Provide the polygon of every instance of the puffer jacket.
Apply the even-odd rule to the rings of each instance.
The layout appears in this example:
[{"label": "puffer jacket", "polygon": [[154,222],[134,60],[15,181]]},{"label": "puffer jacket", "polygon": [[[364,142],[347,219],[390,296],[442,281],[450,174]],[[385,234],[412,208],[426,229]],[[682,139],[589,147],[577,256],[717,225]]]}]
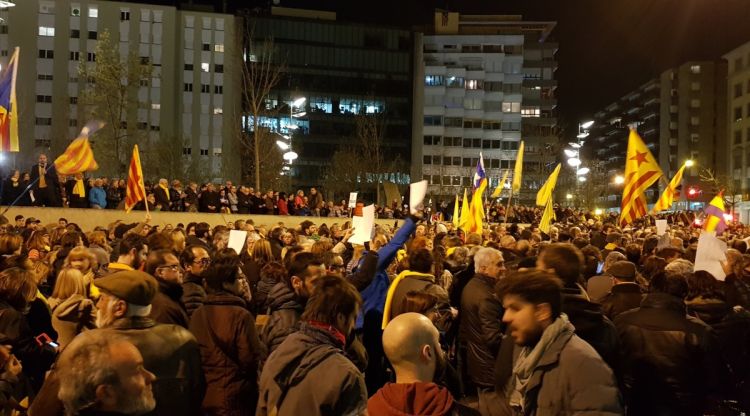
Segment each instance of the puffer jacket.
[{"label": "puffer jacket", "polygon": [[194,312],[190,321],[190,330],[196,337],[200,345],[202,365],[207,383],[206,395],[203,401],[203,410],[205,414],[234,416],[253,415],[257,402],[257,375],[259,359],[263,354],[256,330],[254,317],[245,307],[244,300],[234,295],[223,292],[208,295],[203,305]]},{"label": "puffer jacket", "polygon": [[84,330],[96,328],[95,322],[96,318],[96,310],[93,301],[80,295],[75,295],[63,300],[51,297],[49,302],[52,312],[52,325],[59,336],[57,340],[62,350],[77,335]]},{"label": "puffer jacket", "polygon": [[297,295],[284,282],[280,282],[273,287],[269,295],[272,300],[269,307],[269,317],[260,337],[262,343],[270,354],[283,342],[285,338],[296,330],[304,307],[299,301]]},{"label": "puffer jacket", "polygon": [[283,416],[302,415],[308,416],[327,415],[359,415],[364,413],[367,405],[367,394],[363,375],[343,353],[341,344],[326,330],[302,322],[299,330],[286,338],[282,344],[270,355],[261,373],[259,387],[259,399],[256,416],[272,415]]},{"label": "puffer jacket", "polygon": [[489,387],[493,385],[493,367],[502,338],[504,330],[504,325],[502,321],[503,312],[502,303],[494,294],[495,279],[482,274],[476,274],[466,285],[462,292],[461,303],[461,315],[459,323],[459,337],[461,349],[466,356],[466,370],[470,380],[478,387]]},{"label": "puffer jacket", "polygon": [[715,361],[713,337],[710,327],[703,322],[686,314],[686,305],[681,299],[662,293],[650,293],[643,301],[640,308],[622,313],[614,321],[620,336],[622,360],[622,380],[630,415],[662,414],[701,415],[705,405],[704,401],[709,395],[716,380],[716,372],[719,366]]}]

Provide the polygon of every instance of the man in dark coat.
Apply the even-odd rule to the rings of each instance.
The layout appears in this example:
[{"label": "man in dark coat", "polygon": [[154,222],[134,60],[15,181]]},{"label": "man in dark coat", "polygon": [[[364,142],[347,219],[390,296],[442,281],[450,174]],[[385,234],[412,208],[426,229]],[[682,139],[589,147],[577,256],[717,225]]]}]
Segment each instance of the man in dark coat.
[{"label": "man in dark coat", "polygon": [[38,179],[33,187],[33,191],[35,200],[35,205],[39,206],[58,207],[62,206],[61,196],[60,192],[61,188],[57,172],[54,165],[49,165],[46,154],[40,154],[38,160],[38,164],[33,165],[30,171],[30,178],[32,182]]},{"label": "man in dark coat", "polygon": [[502,338],[504,329],[502,322],[503,309],[501,303],[494,293],[494,287],[498,280],[504,275],[505,269],[503,256],[500,251],[490,248],[481,248],[474,256],[474,266],[475,274],[463,290],[461,297],[461,316],[459,324],[459,342],[461,353],[466,355],[466,371],[469,379],[478,390],[480,412],[491,407],[494,382],[493,366]]},{"label": "man in dark coat", "polygon": [[190,245],[184,250],[180,257],[180,262],[183,268],[187,273],[183,280],[182,286],[183,292],[181,299],[188,315],[192,315],[193,311],[203,304],[206,294],[202,275],[211,263],[211,259],[208,252],[204,247],[200,246]]},{"label": "man in dark coat", "polygon": [[198,212],[198,198],[197,185],[195,182],[191,182],[185,190],[185,196],[183,201],[184,207],[185,212]]},{"label": "man in dark coat", "polygon": [[89,208],[89,193],[90,187],[87,180],[84,179],[83,174],[79,173],[69,179],[65,182],[65,186],[68,203],[69,208]]},{"label": "man in dark coat", "polygon": [[170,191],[168,187],[168,182],[166,178],[162,178],[154,189],[155,204],[158,210],[163,211],[169,211],[171,206]]},{"label": "man in dark coat", "polygon": [[357,415],[366,413],[367,395],[364,376],[344,354],[347,338],[353,330],[361,299],[356,288],[338,276],[328,275],[317,278],[313,284],[311,295],[301,319],[300,329],[287,337],[277,349],[268,357],[260,377],[257,416],[275,415],[282,416],[299,415],[302,408],[308,416],[337,415]]},{"label": "man in dark coat", "polygon": [[238,214],[247,214],[251,213],[251,210],[253,206],[252,198],[251,193],[251,189],[245,186],[241,186],[240,191],[237,195],[238,201]]},{"label": "man in dark coat", "polygon": [[200,194],[199,199],[199,212],[215,213],[219,212],[220,206],[221,208],[219,194],[214,188],[214,184],[208,183],[205,190]]},{"label": "man in dark coat", "polygon": [[150,317],[159,323],[168,324],[173,324],[188,328],[189,320],[187,313],[181,299],[183,292],[182,284],[183,280],[182,269],[178,260],[171,250],[163,249],[150,252],[146,262],[145,271],[156,278],[159,285],[158,290],[152,302],[152,308]]},{"label": "man in dark coat", "polygon": [[708,325],[698,319],[687,315],[684,299],[688,292],[688,285],[684,275],[669,273],[659,273],[651,280],[650,292],[643,300],[640,307],[620,314],[615,320],[621,343],[622,365],[622,379],[629,415],[667,414],[682,415],[702,415],[708,398],[717,379],[716,374],[719,370],[712,331]]},{"label": "man in dark coat", "polygon": [[637,273],[635,264],[628,261],[618,261],[608,268],[608,273],[614,278],[614,285],[608,295],[601,301],[602,309],[609,319],[613,319],[620,314],[625,311],[639,307],[644,296],[641,288],[635,281]]}]

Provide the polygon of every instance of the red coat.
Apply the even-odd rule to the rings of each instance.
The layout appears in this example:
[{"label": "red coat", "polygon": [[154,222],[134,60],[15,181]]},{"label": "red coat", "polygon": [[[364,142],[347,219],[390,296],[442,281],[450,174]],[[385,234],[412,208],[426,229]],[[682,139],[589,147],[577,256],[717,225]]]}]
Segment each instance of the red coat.
[{"label": "red coat", "polygon": [[278,215],[289,215],[286,199],[280,198],[277,202],[278,211]]}]

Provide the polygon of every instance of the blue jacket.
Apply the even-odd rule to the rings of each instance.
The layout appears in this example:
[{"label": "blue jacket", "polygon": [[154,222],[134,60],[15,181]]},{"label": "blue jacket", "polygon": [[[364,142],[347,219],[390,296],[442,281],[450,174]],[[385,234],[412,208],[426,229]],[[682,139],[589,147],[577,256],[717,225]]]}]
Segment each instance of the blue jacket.
[{"label": "blue jacket", "polygon": [[416,224],[411,218],[407,218],[403,224],[398,230],[390,241],[378,251],[379,258],[377,263],[376,272],[372,282],[364,289],[360,292],[363,303],[362,309],[358,315],[355,328],[361,330],[364,320],[364,315],[374,310],[378,312],[381,320],[387,293],[390,283],[386,270],[396,256],[397,252],[406,242],[416,229]]},{"label": "blue jacket", "polygon": [[89,202],[93,205],[97,205],[102,208],[106,208],[107,203],[106,198],[106,193],[103,188],[99,187],[91,187],[89,195]]}]

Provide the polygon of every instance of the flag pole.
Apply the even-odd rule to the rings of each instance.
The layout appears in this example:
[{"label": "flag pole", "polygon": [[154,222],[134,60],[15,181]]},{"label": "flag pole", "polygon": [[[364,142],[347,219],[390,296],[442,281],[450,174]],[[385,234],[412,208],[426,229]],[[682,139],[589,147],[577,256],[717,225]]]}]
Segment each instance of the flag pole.
[{"label": "flag pole", "polygon": [[508,222],[508,216],[509,218],[511,200],[513,195],[513,190],[511,186],[511,190],[510,193],[506,207],[505,216],[505,220],[504,225],[507,226]]}]

